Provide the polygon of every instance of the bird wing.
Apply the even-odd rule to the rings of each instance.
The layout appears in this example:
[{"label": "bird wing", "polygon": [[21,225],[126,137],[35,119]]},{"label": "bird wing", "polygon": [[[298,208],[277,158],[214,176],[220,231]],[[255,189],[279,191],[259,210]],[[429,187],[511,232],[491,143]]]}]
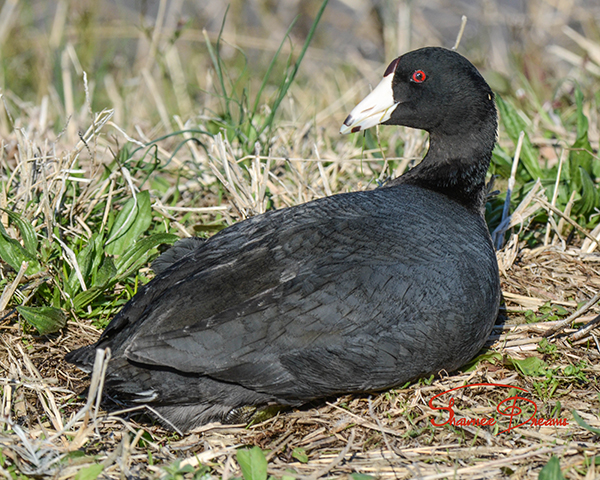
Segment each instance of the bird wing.
[{"label": "bird wing", "polygon": [[469,228],[456,227],[455,241],[449,244],[435,231],[440,216],[453,215],[447,210],[427,219],[427,209],[417,208],[415,213],[403,208],[402,189],[394,193],[392,188],[334,196],[293,209],[277,211],[235,225],[215,236],[157,277],[114,319],[100,341],[135,363],[200,375],[236,384],[283,399],[305,400],[346,391],[378,390],[430,372],[420,370],[439,363],[441,359],[425,358],[421,347],[444,343],[455,333],[451,327],[472,301],[477,306],[478,298],[467,299],[463,292],[473,291],[459,286],[464,279],[470,286],[477,282],[477,264],[467,276],[457,273],[457,252],[448,253],[450,249],[469,248]]},{"label": "bird wing", "polygon": [[[353,267],[341,266],[333,271],[329,268],[327,273],[320,277],[318,268],[310,274],[303,272],[236,305],[197,321],[184,321],[187,326],[157,333],[144,328],[125,349],[129,359],[139,363],[170,367],[183,372],[200,373],[220,380],[237,383],[260,392],[301,397],[303,390],[321,394],[337,392],[341,387],[362,389],[377,388],[371,373],[375,367],[386,379],[396,367],[398,348],[392,341],[394,335],[385,327],[390,314],[379,305],[369,303],[370,292],[363,285],[374,287],[375,281],[383,290],[390,280],[391,272],[382,273],[375,267]],[[184,308],[176,313],[182,318],[191,319],[195,312]],[[392,301],[400,292],[382,293]],[[409,335],[410,326],[406,324],[404,333]],[[180,295],[187,299],[184,288]],[[339,277],[347,280],[340,284]],[[321,386],[315,390],[315,382]]]},{"label": "bird wing", "polygon": [[[395,343],[390,322],[404,315],[402,336],[408,339],[412,335],[411,316],[418,316],[415,307],[410,307],[411,286],[419,275],[413,271],[418,262],[404,262],[403,257],[417,255],[418,246],[410,247],[410,240],[397,241],[390,230],[377,215],[372,192],[367,203],[345,208],[343,196],[332,197],[321,205],[312,203],[308,209],[263,217],[260,223],[244,222],[238,232],[228,229],[229,238],[215,237],[170,269],[169,275],[150,288],[123,315],[130,324],[141,322],[123,344],[125,354],[131,361],[205,375],[260,391],[298,398],[333,393],[355,387],[362,390],[383,387],[374,368],[387,383],[392,370],[396,369],[401,346]],[[400,242],[407,251],[397,251]]]}]

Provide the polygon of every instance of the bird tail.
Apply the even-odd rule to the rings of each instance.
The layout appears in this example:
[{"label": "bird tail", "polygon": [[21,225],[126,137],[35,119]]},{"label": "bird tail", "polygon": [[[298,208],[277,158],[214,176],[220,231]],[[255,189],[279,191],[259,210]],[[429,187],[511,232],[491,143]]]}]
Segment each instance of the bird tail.
[{"label": "bird tail", "polygon": [[94,344],[72,351],[65,355],[65,360],[70,363],[75,365],[84,371],[88,373],[92,371],[94,364],[96,353],[96,345]]}]

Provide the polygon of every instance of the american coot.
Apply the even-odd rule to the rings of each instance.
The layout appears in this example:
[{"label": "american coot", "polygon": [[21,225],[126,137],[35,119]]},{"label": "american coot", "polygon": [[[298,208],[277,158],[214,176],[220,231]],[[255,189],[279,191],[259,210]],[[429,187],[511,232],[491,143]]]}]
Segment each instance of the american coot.
[{"label": "american coot", "polygon": [[456,52],[432,47],[409,52],[390,63],[380,84],[349,114],[340,132],[355,132],[380,123],[420,128],[430,132],[430,149],[421,164],[379,189],[337,195],[267,213],[233,225],[204,242],[178,244],[160,264],[160,273],[137,294],[110,323],[96,344],[71,352],[66,360],[88,369],[92,366],[96,348],[111,348],[112,354],[104,387],[110,396],[125,403],[150,405],[168,425],[184,431],[212,420],[228,421],[247,406],[298,405],[314,399],[348,392],[369,392],[394,387],[427,374],[454,370],[473,357],[483,345],[498,315],[500,291],[496,258],[483,216],[485,178],[496,136],[497,122],[492,91],[471,63]]}]

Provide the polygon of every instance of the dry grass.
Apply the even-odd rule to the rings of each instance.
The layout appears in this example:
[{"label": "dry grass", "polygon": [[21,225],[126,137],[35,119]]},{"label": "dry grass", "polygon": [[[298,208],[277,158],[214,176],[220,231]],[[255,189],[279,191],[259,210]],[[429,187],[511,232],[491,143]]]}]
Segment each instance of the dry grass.
[{"label": "dry grass", "polygon": [[[0,438],[4,454],[27,475],[59,474],[66,479],[87,464],[101,463],[108,477],[160,475],[160,465],[182,460],[180,466],[210,464],[216,474],[226,477],[236,472],[235,449],[242,445],[257,445],[268,452],[270,474],[283,477],[290,468],[302,477],[336,476],[358,472],[385,478],[515,478],[534,478],[552,454],[561,457],[561,468],[568,470],[567,478],[597,478],[589,461],[600,454],[597,436],[577,425],[570,412],[574,409],[591,426],[599,429],[598,408],[599,348],[597,335],[592,332],[576,342],[569,341],[577,329],[567,327],[549,343],[557,348],[551,355],[537,352],[538,343],[556,322],[524,323],[523,308],[535,310],[547,301],[575,310],[574,299],[581,300],[597,293],[599,288],[587,279],[597,278],[597,257],[583,261],[576,251],[564,252],[552,246],[535,251],[523,249],[508,275],[502,277],[509,320],[496,328],[490,340],[489,350],[501,354],[502,360],[480,362],[474,370],[442,377],[370,397],[343,397],[279,415],[252,427],[210,425],[179,438],[156,426],[141,424],[124,412],[105,413],[97,404],[98,390],[93,377],[87,404],[74,395],[86,383],[82,374],[61,362],[62,355],[83,338],[91,340],[98,334],[73,323],[66,332],[51,340],[31,339],[27,347],[17,326],[4,326],[1,364],[8,374],[1,379],[4,393],[2,411],[10,420]],[[549,418],[560,401],[558,417],[568,420],[568,427],[533,427],[526,425],[496,436],[490,427],[434,428],[429,419],[440,419],[427,403],[435,395],[460,385],[486,382],[527,388],[544,418]],[[470,389],[457,403],[455,411],[459,417],[474,418],[492,414],[507,394],[500,389]],[[544,359],[558,385],[548,399],[539,396],[534,383],[546,384],[547,378],[520,374],[509,360],[534,357]],[[581,365],[581,371],[588,381],[578,381],[563,374],[566,366]],[[295,448],[303,448],[309,458],[308,463],[301,463],[291,456]],[[599,313],[595,309],[575,321],[584,324]],[[69,458],[67,453],[83,448],[86,457]],[[568,288],[563,288],[565,275],[569,278]],[[150,451],[154,465],[147,462]]]},{"label": "dry grass", "polygon": [[[268,454],[270,475],[303,478],[338,477],[358,472],[382,478],[535,478],[552,455],[559,457],[565,478],[590,480],[600,477],[598,436],[574,421],[573,409],[589,426],[600,429],[598,309],[600,254],[596,242],[600,231],[581,228],[539,184],[501,227],[510,233],[498,254],[506,308],[489,341],[486,357],[468,369],[371,396],[346,396],[288,411],[250,427],[211,425],[181,437],[147,423],[138,411],[106,412],[99,403],[102,387],[102,357],[91,380],[62,360],[66,351],[94,341],[100,333],[91,319],[81,320],[71,308],[68,326],[56,334],[39,337],[24,328],[12,306],[31,303],[40,284],[59,285],[59,269],[19,275],[3,263],[0,267],[4,288],[0,326],[0,476],[73,478],[81,469],[101,465],[104,478],[165,478],[167,465],[210,465],[214,476],[226,478],[241,474],[234,455],[240,445],[258,445]],[[88,60],[70,39],[82,33],[67,19],[68,3],[58,1],[48,39],[23,36],[39,49],[52,49],[38,57],[46,62],[55,57],[61,82],[49,82],[49,67],[40,69],[35,98],[21,98],[9,83],[3,85],[0,113],[1,207],[20,213],[51,246],[66,238],[89,239],[96,230],[104,227],[110,211],[138,192],[146,172],[114,160],[125,143],[133,147],[186,128],[209,130],[220,101],[209,93],[217,80],[204,53],[196,53],[204,37],[198,29],[184,30],[181,42],[171,41],[178,28],[161,1],[154,18],[158,27],[147,35],[123,24],[92,25],[88,34],[135,43],[132,73],[116,67],[100,79],[82,70]],[[225,134],[202,136],[189,132],[158,140],[155,151],[164,164],[143,187],[151,190],[154,221],[185,237],[277,207],[293,205],[336,192],[374,188],[379,180],[402,173],[426,149],[426,136],[411,130],[381,129],[380,144],[364,146],[361,139],[340,138],[336,132],[346,113],[381,71],[381,64],[358,54],[359,48],[328,50],[326,34],[307,53],[306,73],[292,88],[268,143],[261,139],[250,154]],[[531,1],[524,16],[511,15],[489,1],[490,10],[478,18],[471,5],[463,43],[476,60],[489,50],[488,71],[511,73],[509,49],[528,66],[542,103],[555,99],[540,77],[569,74],[585,83],[588,75],[600,75],[597,31],[590,26],[590,13],[577,2],[548,2]],[[433,396],[460,385],[491,382],[525,388],[543,416],[566,419],[568,427],[535,427],[525,425],[497,435],[493,428],[432,426],[441,416],[428,403]],[[460,14],[442,29],[428,10],[402,2],[391,23],[383,16],[382,50],[395,52],[423,43],[448,44],[447,37],[456,35]],[[231,22],[224,33],[228,42],[252,51],[252,59],[259,63],[262,53],[276,50],[286,25],[277,15],[262,20],[271,30]],[[507,395],[502,388],[473,388],[456,395],[456,417],[475,418],[490,415]],[[549,141],[542,133],[548,122],[542,114],[534,119],[529,135],[547,163],[559,163],[561,148],[573,142],[575,134],[559,124],[551,126],[558,137]],[[369,10],[367,2],[356,2],[358,21],[343,9],[324,18],[333,36],[367,23],[362,14]],[[16,0],[5,2],[0,19],[0,46],[5,45],[25,6]],[[599,149],[597,98],[586,103],[593,149]],[[363,33],[353,30],[364,48],[377,40],[372,27]],[[553,212],[546,228],[532,220],[542,211]],[[66,264],[78,265],[62,243],[57,249]],[[583,38],[566,27],[577,21],[589,35]],[[499,143],[513,153],[513,144],[501,130]],[[309,460],[303,464],[294,455],[294,449],[303,449]],[[477,44],[476,28],[490,32],[486,40]],[[407,15],[413,20],[408,39],[402,29]],[[524,239],[533,230],[538,243],[532,249]],[[19,236],[2,213],[2,223],[15,238]],[[220,2],[206,2],[206,11],[218,12]],[[196,136],[204,144],[188,141],[179,149],[181,140]],[[106,205],[103,214],[94,218],[95,205]],[[91,389],[87,400],[77,396],[87,385]],[[508,38],[521,28],[518,46]],[[539,358],[537,365],[518,363],[526,358]],[[114,289],[124,293],[130,285],[123,281]],[[235,3],[230,16],[242,15]],[[170,185],[162,190],[156,176]],[[215,30],[208,28],[207,36],[215,40]],[[235,49],[227,47],[223,55],[234,55]],[[15,56],[14,69],[22,67]]]}]

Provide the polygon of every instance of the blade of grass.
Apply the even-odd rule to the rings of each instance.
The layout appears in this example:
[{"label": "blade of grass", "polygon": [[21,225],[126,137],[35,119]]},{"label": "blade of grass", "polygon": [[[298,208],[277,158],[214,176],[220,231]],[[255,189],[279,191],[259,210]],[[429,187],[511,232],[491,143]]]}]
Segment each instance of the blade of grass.
[{"label": "blade of grass", "polygon": [[216,49],[213,48],[205,28],[202,32],[206,43],[208,52],[216,72],[220,85],[222,93],[222,97],[225,101],[225,110],[228,118],[231,118],[230,100],[225,85],[224,75],[221,64],[221,58],[219,48],[229,8],[229,4],[226,9],[216,43]]},{"label": "blade of grass", "polygon": [[315,18],[308,34],[305,42],[296,62],[295,62],[291,72],[286,78],[272,107],[269,115],[258,132],[260,136],[267,128],[271,128],[275,115],[281,103],[285,97],[298,71],[305,54],[316,30],[317,26],[328,3],[328,0],[324,0]]},{"label": "blade of grass", "polygon": [[250,118],[254,118],[259,104],[262,93],[267,84],[269,78],[274,67],[276,61],[281,51],[286,39],[288,39],[290,33],[298,18],[297,16],[292,22],[286,31],[283,39],[275,53],[271,61],[268,66],[262,82],[258,90],[253,107],[251,113]]}]

